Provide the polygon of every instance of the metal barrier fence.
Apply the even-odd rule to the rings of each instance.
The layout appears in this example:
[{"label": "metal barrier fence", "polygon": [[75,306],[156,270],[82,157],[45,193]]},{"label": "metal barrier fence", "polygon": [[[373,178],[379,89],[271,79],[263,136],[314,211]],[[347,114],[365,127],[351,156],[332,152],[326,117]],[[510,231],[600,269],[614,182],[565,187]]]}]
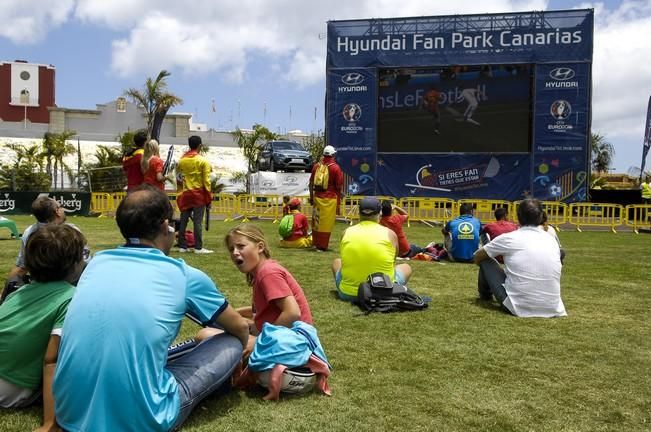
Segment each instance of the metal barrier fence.
[{"label": "metal barrier fence", "polygon": [[578,231],[581,231],[581,226],[594,226],[609,227],[614,234],[616,232],[615,227],[622,224],[622,217],[624,214],[624,206],[617,204],[585,203],[573,203],[569,205],[569,223],[575,225]]},{"label": "metal barrier fence", "polygon": [[637,235],[640,228],[651,229],[651,205],[629,205],[625,207],[626,221],[626,225],[631,227]]},{"label": "metal barrier fence", "polygon": [[[616,226],[626,226],[638,233],[640,229],[651,229],[651,205],[636,204],[624,207],[617,204],[593,203],[573,203],[568,205],[561,202],[543,201],[542,205],[548,215],[548,221],[557,227],[564,224],[575,225],[578,231],[586,227],[606,227],[616,233]],[[388,200],[404,208],[412,222],[435,223],[445,224],[459,215],[459,206],[463,203],[472,203],[475,208],[475,216],[484,221],[494,221],[494,210],[499,207],[506,207],[511,219],[517,220],[516,212],[519,201],[514,202],[495,200],[472,200],[468,199],[456,201],[444,198],[424,198],[408,197],[400,199],[387,196],[377,196],[381,200]],[[241,219],[245,221],[251,218],[266,218],[278,222],[282,217],[283,200],[281,195],[248,195],[214,194],[210,214],[214,217],[222,218],[226,221]],[[105,215],[113,214],[126,195],[125,191],[113,193],[91,193],[91,211]],[[339,209],[339,216],[351,224],[359,219],[358,205],[363,196],[347,196],[342,199]],[[296,197],[302,202],[301,211],[310,219],[313,209],[309,202],[309,196]],[[169,193],[170,199],[175,211],[179,211],[176,202],[177,193]]]}]

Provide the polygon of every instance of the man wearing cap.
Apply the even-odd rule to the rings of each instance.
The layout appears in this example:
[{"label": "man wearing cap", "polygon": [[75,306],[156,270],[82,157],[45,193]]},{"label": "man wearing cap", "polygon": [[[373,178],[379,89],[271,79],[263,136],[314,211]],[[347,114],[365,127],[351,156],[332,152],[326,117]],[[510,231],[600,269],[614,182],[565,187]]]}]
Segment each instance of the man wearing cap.
[{"label": "man wearing cap", "polygon": [[336,258],[333,262],[332,269],[339,298],[346,301],[356,302],[358,285],[365,281],[371,273],[381,272],[390,276],[393,281],[405,285],[411,276],[412,270],[408,264],[395,265],[395,260],[399,249],[397,235],[391,230],[379,224],[381,205],[380,201],[374,197],[366,197],[361,200],[359,207],[360,222],[345,231],[340,244],[340,250],[341,258]]},{"label": "man wearing cap", "polygon": [[280,246],[290,248],[307,248],[312,247],[312,238],[309,232],[309,226],[307,218],[300,210],[301,202],[299,198],[291,198],[287,205],[289,210],[289,214],[293,215],[293,221],[292,234],[288,237],[280,241]]},{"label": "man wearing cap", "polygon": [[[333,146],[329,145],[324,148],[322,161],[314,165],[312,169],[309,184],[310,202],[313,206],[312,226],[313,230],[312,236],[314,245],[318,252],[327,250],[331,233],[334,227],[338,206],[342,196],[343,180],[343,172],[335,160],[336,149]],[[321,165],[325,165],[328,170],[328,179],[326,189],[314,183],[318,170]]]}]

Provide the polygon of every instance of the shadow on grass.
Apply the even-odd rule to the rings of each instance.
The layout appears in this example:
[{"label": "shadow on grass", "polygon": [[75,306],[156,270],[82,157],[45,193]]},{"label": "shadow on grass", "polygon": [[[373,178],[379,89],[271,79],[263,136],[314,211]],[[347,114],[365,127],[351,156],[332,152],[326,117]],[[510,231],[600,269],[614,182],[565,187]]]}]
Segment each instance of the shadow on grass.
[{"label": "shadow on grass", "polygon": [[492,300],[485,300],[478,298],[476,298],[472,300],[471,299],[470,303],[484,309],[502,313],[504,314],[505,312],[501,306]]}]

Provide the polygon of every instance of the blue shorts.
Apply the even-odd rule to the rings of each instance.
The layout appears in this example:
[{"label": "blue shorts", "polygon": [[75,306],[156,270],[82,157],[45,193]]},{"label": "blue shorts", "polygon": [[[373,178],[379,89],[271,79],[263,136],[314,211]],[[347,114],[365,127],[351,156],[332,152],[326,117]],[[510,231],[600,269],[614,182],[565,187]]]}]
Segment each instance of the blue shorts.
[{"label": "blue shorts", "polygon": [[[340,285],[342,277],[340,269],[335,275],[335,282],[338,295],[341,300],[348,301],[354,303],[358,300],[356,296],[351,296],[340,291]],[[395,269],[394,276],[394,282],[395,282],[401,285],[406,285],[406,280],[403,274],[397,269]]]}]

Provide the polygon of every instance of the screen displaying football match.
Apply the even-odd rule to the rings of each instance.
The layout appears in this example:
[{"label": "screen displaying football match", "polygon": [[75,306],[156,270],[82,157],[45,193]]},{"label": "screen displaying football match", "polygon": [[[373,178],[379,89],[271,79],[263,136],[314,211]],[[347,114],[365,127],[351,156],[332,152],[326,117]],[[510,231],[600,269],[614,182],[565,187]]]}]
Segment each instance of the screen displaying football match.
[{"label": "screen displaying football match", "polygon": [[457,66],[422,68],[396,68],[379,70],[378,131],[378,153],[529,153],[531,148],[532,98],[533,67],[528,64],[512,65]]}]

